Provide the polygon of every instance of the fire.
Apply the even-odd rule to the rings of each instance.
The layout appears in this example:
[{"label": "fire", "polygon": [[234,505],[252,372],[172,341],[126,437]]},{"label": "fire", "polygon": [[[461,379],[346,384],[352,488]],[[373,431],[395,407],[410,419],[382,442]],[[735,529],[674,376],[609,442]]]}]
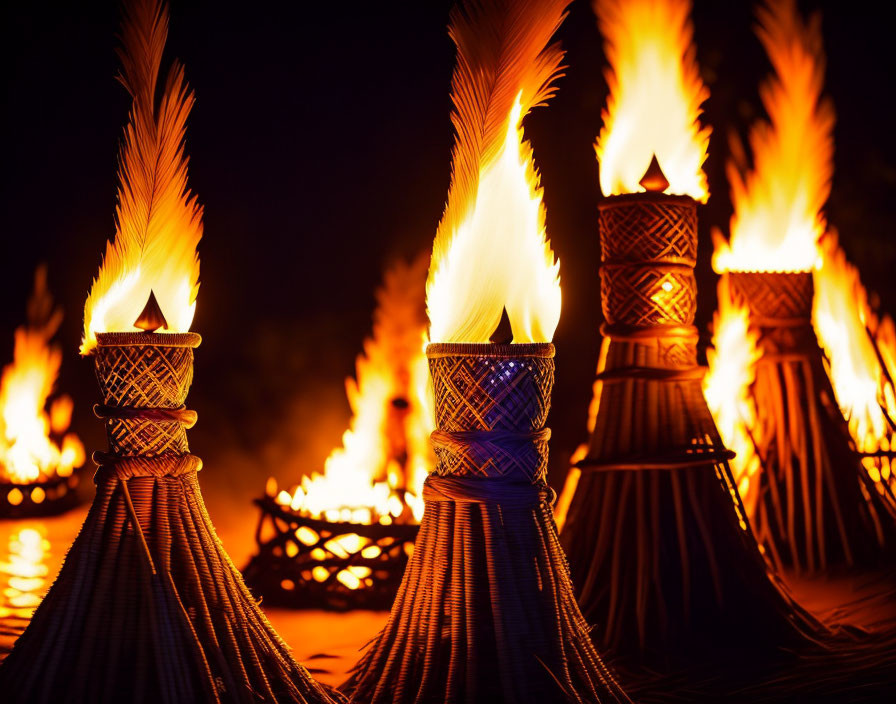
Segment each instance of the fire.
[{"label": "fire", "polygon": [[690,0],[595,0],[594,4],[609,66],[605,72],[609,90],[607,105],[603,113],[603,126],[595,147],[600,166],[600,184],[604,196],[645,191],[639,184],[655,154],[669,184],[665,193],[687,195],[703,203],[708,199],[708,185],[702,167],[707,155],[710,129],[699,125],[700,105],[708,98],[708,92],[700,76],[693,41],[693,29],[689,17],[691,6]]},{"label": "fire", "polygon": [[50,549],[50,543],[44,536],[44,529],[40,527],[24,527],[12,532],[9,538],[6,559],[0,562],[0,573],[6,582],[0,602],[0,619],[30,619],[48,587],[48,567],[46,563]]},{"label": "fire", "polygon": [[[563,54],[557,44],[544,48],[562,21],[568,0],[536,3],[472,5],[466,14],[458,8],[452,15],[450,32],[459,52],[452,85],[456,139],[453,156],[452,181],[445,211],[436,233],[426,293],[431,340],[443,342],[488,343],[506,310],[515,343],[550,341],[558,323],[561,305],[559,266],[547,241],[542,192],[530,145],[525,141],[521,122],[531,109],[550,98]],[[519,32],[508,33],[507,27],[519,27]]]},{"label": "fire", "polygon": [[729,292],[727,279],[723,278],[719,286],[719,307],[714,317],[713,348],[707,350],[709,369],[703,384],[705,397],[725,446],[736,453],[730,464],[739,493],[747,511],[751,515],[758,499],[758,482],[754,481],[761,468],[760,458],[756,452],[757,410],[750,389],[755,380],[755,366],[760,356],[757,331],[750,328],[748,310],[733,301]]},{"label": "fire", "polygon": [[108,242],[103,262],[86,301],[81,354],[87,354],[96,345],[96,333],[137,331],[135,324],[153,292],[166,322],[164,329],[177,333],[189,330],[194,315],[200,265],[196,249],[202,234],[202,209],[187,186],[188,159],[184,150],[186,122],[195,98],[186,85],[183,66],[175,61],[168,73],[161,98],[157,99],[157,81],[168,28],[168,9],[154,0],[139,3],[123,21],[120,81],[134,99],[119,155],[119,182],[115,239]]},{"label": "fire", "polygon": [[833,169],[833,142],[834,110],[830,101],[822,98],[824,63],[819,15],[804,24],[798,15],[795,0],[778,0],[758,10],[758,34],[776,73],[761,86],[760,95],[770,121],[757,123],[751,130],[749,140],[753,155],[754,170],[747,172],[741,155],[729,162],[728,172],[735,214],[732,218],[730,244],[717,235],[713,264],[716,271],[810,271],[819,264],[818,242],[826,227],[822,210],[830,192]]},{"label": "fire", "polygon": [[[500,321],[503,308],[507,311],[515,343],[550,341],[559,320],[561,297],[559,282],[559,264],[546,240],[545,215],[538,175],[533,163],[531,146],[523,140],[522,107],[519,95],[509,117],[504,140],[494,159],[482,168],[477,192],[465,218],[450,235],[440,228],[434,249],[427,299],[431,324],[430,338],[437,341],[486,343]],[[439,239],[450,236],[448,244]]]},{"label": "fire", "polygon": [[858,451],[866,455],[861,462],[881,493],[896,491],[896,480],[889,451],[896,449],[896,427],[892,424],[896,416],[896,392],[893,381],[896,370],[896,340],[892,321],[889,317],[879,320],[872,309],[856,268],[849,264],[843,251],[839,248],[835,233],[822,239],[822,266],[814,273],[815,293],[813,308],[813,325],[829,364],[828,371],[838,402]]},{"label": "fire", "polygon": [[[13,362],[5,367],[0,378],[0,479],[8,483],[26,484],[43,481],[54,476],[68,476],[86,460],[83,446],[75,433],[68,433],[74,402],[67,396],[57,396],[47,408],[48,400],[53,393],[60,369],[62,356],[59,348],[49,343],[62,321],[62,311],[55,308],[46,284],[46,270],[41,266],[35,273],[34,291],[28,305],[28,324],[16,329]],[[22,493],[14,493],[9,499],[14,503],[22,502]],[[38,493],[35,499],[44,495]]]},{"label": "fire", "polygon": [[[334,449],[325,462],[324,472],[303,477],[300,485],[291,492],[281,490],[276,496],[277,502],[305,515],[333,522],[370,523],[418,522],[422,516],[422,484],[432,464],[429,436],[434,426],[430,401],[428,368],[423,349],[425,334],[423,294],[427,260],[422,256],[410,265],[399,262],[386,275],[384,285],[378,292],[378,308],[374,316],[373,336],[364,343],[364,353],[357,358],[355,378],[346,379],[346,390],[353,417],[339,448]],[[267,490],[272,496],[275,490],[273,483]]]}]

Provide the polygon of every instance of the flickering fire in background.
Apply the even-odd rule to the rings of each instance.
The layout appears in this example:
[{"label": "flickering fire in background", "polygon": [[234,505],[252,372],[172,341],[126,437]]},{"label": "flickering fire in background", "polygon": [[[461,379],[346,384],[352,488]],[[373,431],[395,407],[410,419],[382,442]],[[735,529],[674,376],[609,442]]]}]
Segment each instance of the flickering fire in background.
[{"label": "flickering fire in background", "polygon": [[[387,271],[378,295],[372,333],[356,361],[356,376],[346,379],[346,393],[353,416],[340,444],[326,459],[323,473],[313,472],[292,489],[278,491],[275,478],[268,479],[265,498],[259,501],[261,516],[257,536],[259,551],[244,572],[249,583],[270,601],[291,606],[323,606],[342,609],[355,606],[388,607],[410,551],[423,510],[422,486],[435,461],[429,440],[434,424],[427,362],[423,350],[426,334],[424,294],[429,257],[424,255],[409,263],[398,261]],[[350,598],[346,591],[359,593]]]},{"label": "flickering fire in background", "polygon": [[756,504],[758,485],[755,477],[762,467],[756,449],[756,443],[760,429],[756,423],[757,408],[750,389],[755,380],[755,365],[760,355],[757,345],[758,333],[750,328],[748,311],[731,300],[727,279],[719,282],[718,309],[714,316],[712,346],[707,352],[709,370],[704,379],[704,394],[718,429],[727,447],[737,453],[729,462],[741,498],[748,513],[752,514]]},{"label": "flickering fire in background", "polygon": [[835,236],[832,232],[821,241],[822,265],[815,273],[814,327],[829,364],[829,373],[838,402],[858,451],[863,454],[862,463],[879,492],[892,498],[896,489],[892,452],[896,447],[896,391],[893,384],[896,371],[896,333],[892,318],[878,315],[870,304],[867,292],[862,285],[858,270],[848,262]]},{"label": "flickering fire in background", "polygon": [[433,463],[429,439],[433,426],[428,371],[423,348],[426,332],[423,296],[428,257],[420,257],[412,263],[398,262],[387,271],[383,285],[378,291],[372,336],[365,341],[363,353],[356,359],[356,376],[346,379],[346,393],[352,413],[349,429],[343,434],[341,447],[335,448],[326,459],[323,473],[313,473],[290,491],[271,492],[277,482],[269,480],[268,493],[275,496],[278,504],[310,517],[335,522],[362,523],[419,522],[422,511],[422,484]]},{"label": "flickering fire in background", "polygon": [[[83,465],[85,458],[84,447],[75,433],[68,432],[74,403],[69,396],[54,394],[62,359],[61,349],[50,342],[61,324],[62,310],[55,307],[47,287],[46,270],[42,266],[36,270],[34,290],[27,307],[28,323],[16,330],[13,361],[4,368],[0,380],[0,485],[19,485],[6,489],[4,500],[15,506],[27,500],[40,505],[47,497],[47,490],[53,491],[53,499],[60,491],[64,493],[70,490],[73,471]],[[50,489],[47,483],[57,478],[71,478]]]}]

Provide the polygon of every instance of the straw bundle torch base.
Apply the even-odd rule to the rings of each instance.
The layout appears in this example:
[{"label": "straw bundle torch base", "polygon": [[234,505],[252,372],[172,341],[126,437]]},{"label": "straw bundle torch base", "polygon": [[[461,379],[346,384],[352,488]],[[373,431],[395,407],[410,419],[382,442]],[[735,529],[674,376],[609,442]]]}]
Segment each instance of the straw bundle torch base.
[{"label": "straw bundle torch base", "polygon": [[756,364],[756,379],[751,389],[758,408],[757,450],[763,466],[758,478],[758,502],[754,518],[757,536],[776,565],[811,574],[827,569],[857,565],[875,567],[892,556],[896,540],[896,523],[885,498],[879,494],[853,447],[846,423],[836,403],[836,399],[812,325],[811,316],[814,289],[812,273],[728,272],[733,301],[749,309],[751,324],[759,330],[759,345],[762,355]]},{"label": "straw bundle torch base", "polygon": [[185,431],[196,419],[183,405],[192,377],[192,348],[199,344],[198,334],[105,334],[95,352],[97,373],[105,403],[96,410],[106,421],[111,453],[98,453],[97,494],[88,516],[64,563],[59,576],[10,655],[0,667],[0,688],[6,701],[33,704],[67,702],[330,702],[331,698],[292,657],[256,605],[218,539],[201,496],[196,473],[202,462],[188,452]]},{"label": "straw bundle torch base", "polygon": [[548,431],[544,428],[553,380],[553,345],[432,345],[427,350],[436,396],[437,431],[432,436],[439,464],[424,486],[425,511],[417,543],[386,627],[370,646],[344,688],[356,701],[377,703],[472,702],[625,702],[629,700],[593,648],[587,627],[577,607],[550,508],[550,491],[545,483]]}]

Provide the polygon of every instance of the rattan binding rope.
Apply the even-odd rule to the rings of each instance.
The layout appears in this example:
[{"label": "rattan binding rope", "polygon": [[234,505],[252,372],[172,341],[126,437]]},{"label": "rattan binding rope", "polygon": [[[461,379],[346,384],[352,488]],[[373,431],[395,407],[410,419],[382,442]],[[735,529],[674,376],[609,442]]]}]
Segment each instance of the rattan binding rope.
[{"label": "rattan binding rope", "polygon": [[427,350],[436,399],[437,431],[432,435],[439,462],[424,487],[425,512],[415,548],[385,628],[370,645],[344,688],[356,701],[384,704],[463,702],[617,702],[629,701],[594,649],[576,603],[551,512],[552,495],[545,482],[548,432],[544,429],[554,377],[553,345],[433,345]]},{"label": "rattan binding rope", "polygon": [[668,672],[708,667],[713,662],[733,667],[732,654],[752,650],[755,658],[775,657],[780,648],[804,645],[825,629],[794,603],[766,563],[751,533],[727,463],[731,455],[723,445],[703,396],[696,347],[698,335],[693,323],[697,290],[692,271],[696,254],[696,205],[691,199],[651,194],[607,198],[601,209],[603,308],[606,321],[596,395],[599,405],[587,455],[580,463],[582,473],[568,511],[562,535],[585,618],[601,626],[594,633],[598,644],[620,658],[624,666]]},{"label": "rattan binding rope", "polygon": [[193,350],[201,338],[194,334],[100,334],[94,362],[104,401],[98,412],[105,419],[111,452],[97,454],[97,496],[54,584],[0,670],[0,687],[5,701],[26,704],[72,702],[166,702],[332,702],[330,695],[298,664],[258,608],[219,541],[202,500],[197,474],[202,462],[189,453],[185,430],[196,418],[183,407],[192,378]]},{"label": "rattan binding rope", "polygon": [[813,281],[811,273],[731,272],[727,274],[732,300],[749,310],[751,325],[758,330],[760,353],[752,393],[758,408],[757,451],[762,463],[754,522],[757,536],[776,564],[811,573],[844,565],[876,566],[892,555],[896,540],[896,530],[887,500],[878,493],[850,439],[848,427],[836,403],[836,399],[812,325]]}]

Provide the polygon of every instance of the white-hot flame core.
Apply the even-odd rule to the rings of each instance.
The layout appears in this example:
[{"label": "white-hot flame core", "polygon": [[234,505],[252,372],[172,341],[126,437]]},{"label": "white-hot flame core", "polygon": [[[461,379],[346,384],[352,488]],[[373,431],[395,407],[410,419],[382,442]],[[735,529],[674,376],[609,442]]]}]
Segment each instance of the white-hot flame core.
[{"label": "white-hot flame core", "polygon": [[[434,463],[428,437],[434,428],[428,365],[424,352],[425,322],[422,299],[428,261],[423,256],[411,265],[398,264],[387,273],[384,287],[379,291],[373,336],[365,342],[364,353],[356,360],[356,377],[346,380],[346,391],[352,414],[350,425],[342,437],[342,446],[333,450],[325,462],[324,472],[305,476],[293,491],[281,491],[276,496],[278,503],[308,516],[333,522],[372,523],[419,522],[423,512],[422,485]],[[406,407],[396,406],[394,399],[406,401]],[[270,486],[267,493],[275,494]]]},{"label": "white-hot flame core", "polygon": [[[878,355],[874,339],[869,333],[869,326],[879,327],[856,268],[849,264],[834,235],[830,235],[822,241],[822,266],[814,272],[815,294],[813,309],[813,325],[829,364],[828,371],[837,400],[858,450],[863,453],[886,452],[895,447],[896,431],[886,417],[896,418],[896,397],[892,383]],[[889,482],[893,480],[889,458],[865,457],[862,462],[874,482]],[[889,346],[881,335],[881,357],[886,358],[886,352],[892,353],[896,348]]]},{"label": "white-hot flame core", "polygon": [[835,120],[832,103],[822,98],[824,63],[819,16],[804,24],[800,18],[794,0],[779,0],[760,10],[758,35],[773,65],[774,73],[761,87],[760,96],[770,122],[757,122],[749,132],[754,168],[747,172],[742,157],[729,163],[728,171],[734,212],[731,222],[730,243],[717,237],[713,263],[715,271],[765,271],[788,272],[810,271],[819,264],[818,242],[826,227],[823,208],[829,196],[833,171],[833,128]]},{"label": "white-hot flame core", "polygon": [[699,125],[700,105],[708,98],[708,92],[699,74],[690,19],[690,0],[596,0],[595,7],[609,65],[605,72],[610,94],[603,115],[603,125],[595,147],[600,166],[600,185],[604,195],[644,192],[639,184],[655,154],[670,185],[664,193],[687,195],[703,203],[708,199],[707,180],[702,168],[707,155],[710,129]]},{"label": "white-hot flame core", "polygon": [[523,140],[521,99],[519,95],[508,120],[505,140],[493,159],[482,167],[474,203],[469,205],[466,216],[452,235],[450,247],[442,256],[434,252],[430,280],[427,287],[427,305],[430,321],[430,340],[442,342],[486,343],[495,330],[505,308],[512,328],[514,343],[551,342],[559,320],[561,305],[559,265],[546,239],[544,208],[538,174],[534,166],[531,146]]},{"label": "white-hot flame core", "polygon": [[84,448],[77,436],[67,432],[71,419],[73,404],[68,396],[59,396],[46,408],[58,377],[62,356],[58,347],[49,343],[61,321],[61,312],[53,312],[53,305],[45,286],[45,274],[39,269],[35,282],[35,293],[29,308],[50,311],[48,320],[34,320],[16,330],[13,362],[5,367],[0,378],[0,479],[21,484],[48,479],[54,475],[68,476],[85,462]]},{"label": "white-hot flame core", "polygon": [[726,278],[722,278],[719,287],[719,307],[714,317],[713,347],[707,350],[709,368],[703,383],[704,395],[725,446],[736,453],[730,464],[737,488],[748,514],[752,515],[758,499],[758,474],[762,466],[754,444],[758,440],[757,411],[751,388],[755,380],[755,365],[761,355],[758,346],[758,332],[750,328],[748,308],[737,305],[731,298]]}]

